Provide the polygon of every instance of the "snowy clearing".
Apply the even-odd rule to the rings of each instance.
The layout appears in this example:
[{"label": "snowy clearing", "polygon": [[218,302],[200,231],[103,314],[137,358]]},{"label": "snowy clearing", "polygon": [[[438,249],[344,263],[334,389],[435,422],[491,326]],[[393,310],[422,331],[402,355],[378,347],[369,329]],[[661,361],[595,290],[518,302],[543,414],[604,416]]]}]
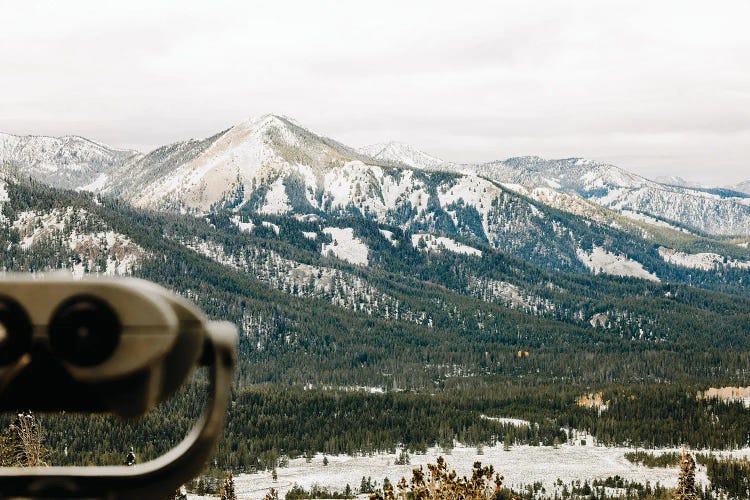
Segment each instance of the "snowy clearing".
[{"label": "snowy clearing", "polygon": [[632,220],[643,222],[654,226],[667,228],[683,232],[688,234],[692,234],[691,232],[684,228],[679,227],[656,218],[648,215],[630,210],[623,209],[620,212],[622,215]]},{"label": "snowy clearing", "polygon": [[483,414],[479,417],[488,420],[498,422],[505,425],[511,425],[517,427],[531,427],[531,423],[526,420],[514,418],[500,417],[492,417]]},{"label": "snowy clearing", "polygon": [[324,233],[332,237],[332,243],[322,245],[321,254],[324,256],[331,254],[335,257],[356,265],[368,265],[368,256],[369,250],[366,244],[354,236],[353,228],[324,228]]},{"label": "snowy clearing", "polygon": [[269,228],[269,229],[273,230],[276,235],[279,235],[280,231],[280,229],[278,225],[268,221],[262,221],[261,223],[263,227]]},{"label": "snowy clearing", "polygon": [[589,270],[595,274],[601,273],[618,276],[626,276],[639,278],[658,282],[660,279],[654,274],[647,271],[642,264],[623,255],[616,255],[605,250],[604,248],[595,246],[590,253],[582,249],[577,249],[577,257]]},{"label": "snowy clearing", "polygon": [[422,241],[424,244],[423,251],[438,251],[445,250],[457,253],[468,255],[482,256],[482,251],[467,245],[458,242],[452,239],[445,237],[439,237],[426,233],[418,233],[411,236],[412,247],[419,249]]},{"label": "snowy clearing", "polygon": [[379,231],[384,238],[390,242],[392,246],[398,246],[398,240],[394,238],[394,233],[391,231],[383,229],[379,229]]},{"label": "snowy clearing", "polygon": [[[281,499],[296,484],[308,489],[315,484],[342,492],[348,483],[353,490],[359,487],[362,477],[370,477],[381,488],[385,477],[394,482],[403,477],[410,478],[412,469],[428,463],[435,463],[438,456],[444,456],[450,469],[454,469],[461,475],[468,474],[476,461],[493,465],[497,471],[504,475],[506,485],[517,490],[524,486],[540,481],[549,492],[554,491],[554,482],[559,478],[565,483],[605,478],[617,475],[628,481],[659,483],[668,487],[676,486],[679,472],[677,468],[649,468],[631,463],[625,459],[625,453],[636,450],[632,448],[595,446],[590,436],[580,437],[586,441],[575,439],[573,444],[562,444],[558,448],[535,446],[511,446],[510,450],[504,452],[502,444],[483,448],[483,454],[477,454],[477,448],[459,445],[447,454],[437,448],[430,448],[425,455],[410,455],[410,465],[394,465],[401,451],[392,454],[381,453],[370,456],[327,456],[329,465],[323,466],[323,455],[318,454],[308,463],[302,458],[290,460],[288,467],[277,469],[278,478],[274,482],[269,471],[247,474],[238,474],[234,478],[238,499],[261,499],[270,488],[277,488]],[[708,484],[705,468],[699,465],[696,470],[696,481],[701,484]],[[736,457],[745,456],[750,452],[750,448],[731,452]],[[672,449],[647,450],[656,454],[680,450]],[[191,500],[202,497],[190,496]]]},{"label": "snowy clearing", "polygon": [[255,226],[252,221],[246,222],[242,222],[239,216],[234,216],[230,219],[233,224],[237,226],[240,232],[246,232],[250,233]]},{"label": "snowy clearing", "polygon": [[284,214],[290,211],[292,207],[289,203],[289,199],[283,182],[283,178],[279,178],[269,186],[269,190],[266,195],[266,203],[259,211],[262,213],[272,215],[279,215]]},{"label": "snowy clearing", "polygon": [[666,262],[678,266],[709,271],[724,267],[744,269],[750,269],[750,262],[744,261],[739,261],[713,253],[705,253],[689,254],[661,246],[658,250],[660,257]]},{"label": "snowy clearing", "polygon": [[312,390],[317,389],[330,391],[331,390],[350,392],[366,392],[372,394],[385,394],[386,390],[384,387],[378,386],[340,386],[322,385],[316,386],[311,383],[309,383],[302,387],[305,390]]}]

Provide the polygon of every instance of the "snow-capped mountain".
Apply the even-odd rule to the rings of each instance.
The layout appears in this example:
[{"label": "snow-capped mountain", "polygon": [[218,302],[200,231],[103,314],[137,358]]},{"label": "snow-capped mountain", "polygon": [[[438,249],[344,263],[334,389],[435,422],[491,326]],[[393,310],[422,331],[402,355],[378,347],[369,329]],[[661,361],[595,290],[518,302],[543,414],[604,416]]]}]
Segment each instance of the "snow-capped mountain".
[{"label": "snow-capped mountain", "polygon": [[706,233],[720,235],[750,235],[750,197],[745,197],[736,192],[719,189],[706,189],[660,184],[615,166],[578,158],[551,160],[534,157],[521,157],[472,166],[471,170],[477,174],[496,181],[522,187],[531,190],[541,188],[554,190],[559,193],[574,194],[629,217],[651,217]]},{"label": "snow-capped mountain", "polygon": [[[342,171],[337,170],[349,164],[345,174],[357,176],[362,169],[365,157],[353,149],[330,139],[312,133],[287,118],[271,114],[239,124],[208,139],[165,146],[122,168],[122,174],[116,174],[103,191],[117,192],[138,206],[155,208],[174,207],[203,210],[239,197],[239,201],[259,203],[259,208],[268,213],[285,213],[291,210],[292,203],[309,201],[319,206],[314,195],[320,192],[325,184],[336,184]],[[301,188],[302,192],[290,194],[296,188]]]},{"label": "snow-capped mountain", "polygon": [[[5,250],[0,262],[6,269],[43,271],[54,269],[105,274],[134,274],[181,284],[186,295],[203,294],[208,282],[242,296],[263,294],[262,308],[293,298],[386,320],[430,330],[448,325],[475,332],[502,317],[498,331],[507,331],[507,308],[520,323],[541,318],[571,328],[601,328],[618,337],[654,340],[668,337],[675,318],[659,316],[661,309],[640,302],[672,299],[672,285],[689,285],[746,296],[750,255],[746,247],[682,232],[655,218],[633,212],[634,222],[599,203],[610,187],[638,189],[662,186],[616,168],[582,160],[515,159],[477,167],[451,166],[458,171],[418,168],[371,156],[311,132],[288,118],[268,115],[235,126],[205,139],[176,143],[108,165],[96,194],[62,191],[24,181],[23,176],[0,182],[0,240]],[[258,331],[274,327],[274,319],[246,318],[244,306],[234,305],[233,314],[256,349],[265,349],[270,339]],[[226,290],[207,303],[216,313],[225,315]],[[18,164],[19,172],[36,172],[37,179],[50,184],[59,180]],[[151,210],[136,211],[121,199]],[[498,171],[512,177],[494,180]],[[480,301],[467,310],[466,300]],[[282,333],[285,343],[295,339]]]},{"label": "snow-capped mountain", "polygon": [[393,142],[373,144],[360,148],[359,151],[363,154],[380,161],[427,170],[439,168],[446,163],[442,160],[428,154],[404,143],[392,141]]},{"label": "snow-capped mountain", "polygon": [[[158,209],[178,209],[200,213],[227,208],[239,212],[274,216],[291,215],[357,216],[406,229],[440,231],[473,239],[505,250],[521,252],[521,248],[531,247],[533,252],[554,253],[549,241],[537,243],[540,232],[549,230],[554,218],[545,219],[539,208],[489,180],[472,175],[455,175],[383,164],[333,140],[312,133],[286,118],[269,115],[237,125],[212,138],[167,146],[124,166],[111,177],[112,182],[102,190],[118,194],[137,206]],[[560,266],[584,269],[576,259],[576,245],[571,243]],[[567,235],[565,224],[559,223],[555,230]]]},{"label": "snow-capped mountain", "polygon": [[[90,190],[126,199],[137,206],[158,209],[176,209],[203,213],[224,207],[245,207],[263,214],[354,213],[389,224],[425,228],[447,224],[457,233],[473,234],[482,241],[498,241],[500,234],[492,227],[495,220],[505,220],[506,232],[514,229],[506,214],[500,214],[497,207],[511,202],[517,207],[531,206],[511,192],[527,196],[540,203],[603,223],[621,227],[623,218],[654,227],[721,235],[750,235],[750,198],[737,191],[673,185],[685,182],[675,178],[668,185],[652,181],[615,166],[578,158],[551,160],[534,157],[522,157],[480,164],[451,164],[402,143],[377,144],[357,150],[306,129],[290,118],[267,114],[236,125],[213,136],[163,146],[147,154],[114,149],[79,137],[47,138],[0,135],[0,160],[6,166],[56,187]],[[478,223],[469,224],[459,212],[469,209]],[[515,227],[528,227],[528,218],[524,215]]]},{"label": "snow-capped mountain", "polygon": [[663,184],[673,186],[695,188],[701,189],[710,187],[698,183],[689,181],[680,176],[673,175],[671,176],[659,176],[653,179],[656,183]]},{"label": "snow-capped mountain", "polygon": [[57,187],[95,191],[99,189],[105,184],[112,169],[125,162],[139,156],[137,151],[118,149],[77,136],[52,137],[40,136],[18,136],[0,133],[0,170],[11,173],[15,171]]}]

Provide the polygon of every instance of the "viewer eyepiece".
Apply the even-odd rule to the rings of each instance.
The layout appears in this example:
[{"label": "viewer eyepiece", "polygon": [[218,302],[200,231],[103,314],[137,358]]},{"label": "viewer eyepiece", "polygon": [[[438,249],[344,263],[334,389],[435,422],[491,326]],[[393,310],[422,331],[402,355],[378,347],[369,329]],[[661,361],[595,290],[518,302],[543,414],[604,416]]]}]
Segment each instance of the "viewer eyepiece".
[{"label": "viewer eyepiece", "polygon": [[30,351],[31,345],[32,326],[28,316],[22,306],[14,300],[7,297],[0,296],[0,366],[8,365],[15,362],[24,354]]},{"label": "viewer eyepiece", "polygon": [[17,412],[19,408],[47,412],[69,411],[95,413],[110,413],[127,418],[139,417],[170,397],[198,365],[208,366],[207,396],[202,414],[188,435],[174,448],[157,459],[133,466],[83,467],[0,467],[0,498],[104,498],[116,500],[140,500],[144,498],[165,498],[203,469],[221,436],[231,391],[237,348],[237,331],[231,323],[209,321],[197,307],[185,299],[153,283],[131,278],[86,278],[80,279],[23,275],[11,275],[0,278],[0,412]]},{"label": "viewer eyepiece", "polygon": [[83,295],[69,298],[59,306],[54,314],[49,326],[49,338],[52,349],[60,358],[73,365],[84,367],[96,366],[110,358],[119,344],[122,327],[119,318],[110,305],[95,297]]}]

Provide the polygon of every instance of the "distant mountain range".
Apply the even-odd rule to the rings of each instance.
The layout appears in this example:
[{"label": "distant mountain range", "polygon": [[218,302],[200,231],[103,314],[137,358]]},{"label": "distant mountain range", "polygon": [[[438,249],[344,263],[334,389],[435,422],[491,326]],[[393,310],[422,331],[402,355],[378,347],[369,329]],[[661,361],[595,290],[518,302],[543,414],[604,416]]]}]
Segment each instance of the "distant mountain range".
[{"label": "distant mountain range", "polygon": [[[448,163],[401,143],[380,144],[356,149],[309,131],[290,118],[269,114],[234,126],[205,139],[173,143],[146,153],[112,148],[80,137],[64,138],[0,136],[0,161],[8,175],[35,180],[57,188],[88,191],[121,199],[137,207],[198,215],[230,213],[237,225],[251,227],[255,217],[337,218],[351,217],[410,232],[423,245],[481,254],[476,244],[517,256],[548,269],[577,272],[598,272],[656,280],[667,279],[672,273],[663,266],[702,267],[707,261],[721,267],[743,267],[748,260],[747,245],[750,234],[750,196],[738,190],[686,186],[677,178],[670,184],[654,182],[615,166],[578,158],[551,160],[530,156],[479,164]],[[367,258],[342,251],[342,259],[366,265]]]},{"label": "distant mountain range", "polygon": [[113,148],[91,140],[76,136],[53,137],[39,136],[18,136],[0,133],[0,167],[4,169],[15,169],[23,175],[38,179],[50,185],[63,188],[97,190],[96,179],[103,179],[111,169],[143,156],[136,151]]},{"label": "distant mountain range", "polygon": [[429,195],[420,179],[434,176],[431,172],[453,172],[466,177],[459,184],[490,182],[489,190],[511,190],[559,209],[584,216],[593,205],[612,211],[605,218],[620,216],[715,236],[750,236],[750,180],[728,189],[702,187],[677,178],[662,178],[658,183],[611,165],[580,159],[547,160],[537,157],[522,157],[480,164],[449,163],[402,143],[391,142],[355,149],[305,129],[292,119],[271,114],[236,125],[209,138],[166,145],[146,154],[116,149],[79,137],[48,138],[0,135],[0,163],[56,187],[80,189],[119,196],[143,207],[204,211],[236,202],[250,203],[265,214],[299,213],[311,210],[367,210],[383,222],[392,221],[386,214],[410,206],[417,211],[425,209]]}]

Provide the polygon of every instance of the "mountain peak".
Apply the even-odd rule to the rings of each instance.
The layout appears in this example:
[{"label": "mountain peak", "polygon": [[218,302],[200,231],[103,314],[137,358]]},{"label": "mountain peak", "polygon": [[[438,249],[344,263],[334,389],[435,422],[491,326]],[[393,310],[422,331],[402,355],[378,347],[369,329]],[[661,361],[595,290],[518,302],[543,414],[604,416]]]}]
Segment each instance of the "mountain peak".
[{"label": "mountain peak", "polygon": [[284,126],[295,121],[285,116],[269,113],[261,115],[252,117],[247,121],[255,126],[260,128],[274,126]]},{"label": "mountain peak", "polygon": [[675,175],[670,176],[660,176],[655,178],[654,181],[660,184],[679,187],[697,188],[701,188],[706,187],[698,183],[688,181],[682,177]]},{"label": "mountain peak", "polygon": [[443,160],[421,151],[406,143],[394,141],[383,143],[377,143],[360,148],[359,152],[378,160],[394,163],[403,164],[413,168],[424,169],[433,169],[445,164]]}]

